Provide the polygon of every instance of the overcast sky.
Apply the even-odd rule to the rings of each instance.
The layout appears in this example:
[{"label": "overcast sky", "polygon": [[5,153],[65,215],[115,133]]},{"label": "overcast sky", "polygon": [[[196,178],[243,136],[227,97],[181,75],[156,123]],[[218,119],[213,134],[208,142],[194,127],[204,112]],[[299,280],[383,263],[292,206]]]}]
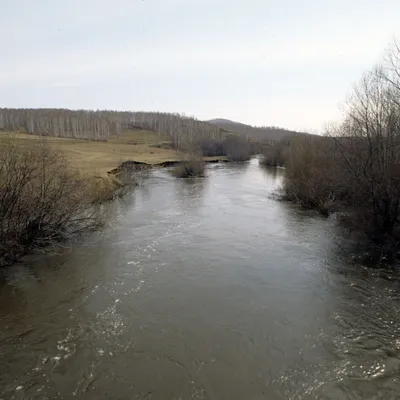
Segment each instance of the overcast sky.
[{"label": "overcast sky", "polygon": [[0,0],[0,107],[53,107],[181,112],[203,119],[222,117],[257,125],[277,125],[289,128],[321,131],[325,123],[339,118],[338,106],[362,73],[377,62],[390,41],[399,34],[400,0],[134,0]]}]

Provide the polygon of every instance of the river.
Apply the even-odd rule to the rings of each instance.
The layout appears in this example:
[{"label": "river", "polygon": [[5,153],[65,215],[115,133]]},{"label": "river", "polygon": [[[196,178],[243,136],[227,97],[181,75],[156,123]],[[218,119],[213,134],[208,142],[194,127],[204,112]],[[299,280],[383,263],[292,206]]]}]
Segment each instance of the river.
[{"label": "river", "polygon": [[206,178],[180,180],[170,176],[166,170],[154,170],[133,193],[111,204],[113,217],[108,228],[46,253],[30,255],[17,265],[2,271],[0,290],[0,399],[53,399],[172,400],[344,399],[400,399],[400,274],[394,271],[373,269],[356,263],[341,252],[334,221],[274,199],[271,195],[281,185],[282,171],[266,171],[256,159],[244,164],[209,165]]}]

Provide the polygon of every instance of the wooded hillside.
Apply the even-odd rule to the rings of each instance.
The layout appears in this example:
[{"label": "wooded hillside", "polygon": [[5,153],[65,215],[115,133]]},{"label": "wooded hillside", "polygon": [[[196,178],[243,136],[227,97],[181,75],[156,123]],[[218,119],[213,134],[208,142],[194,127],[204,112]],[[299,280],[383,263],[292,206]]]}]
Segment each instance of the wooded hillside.
[{"label": "wooded hillside", "polygon": [[259,141],[268,142],[272,143],[284,139],[288,139],[299,135],[303,135],[306,133],[302,132],[293,131],[278,127],[268,126],[262,126],[258,127],[244,124],[237,122],[220,118],[209,120],[208,122],[228,131],[241,134],[246,136],[247,138]]},{"label": "wooded hillside", "polygon": [[97,111],[87,110],[47,109],[14,109],[2,108],[0,112],[0,130],[14,131],[21,130],[31,134],[70,138],[104,141],[108,139],[110,135],[119,134],[123,128],[136,128],[148,130],[161,134],[169,134],[175,148],[184,149],[189,149],[196,143],[204,139],[212,139],[221,140],[227,135],[224,130],[212,124],[178,114],[155,112],[126,112],[101,110]]}]

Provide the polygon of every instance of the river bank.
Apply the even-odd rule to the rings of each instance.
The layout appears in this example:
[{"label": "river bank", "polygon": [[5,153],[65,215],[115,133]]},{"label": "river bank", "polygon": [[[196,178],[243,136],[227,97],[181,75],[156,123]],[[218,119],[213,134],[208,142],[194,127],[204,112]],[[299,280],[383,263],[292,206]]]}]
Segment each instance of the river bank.
[{"label": "river bank", "polygon": [[[12,265],[23,255],[35,249],[45,247],[63,240],[71,234],[102,225],[106,222],[99,206],[124,194],[140,180],[139,171],[155,168],[164,168],[186,162],[191,156],[172,149],[172,144],[166,137],[149,132],[134,130],[124,133],[105,142],[97,142],[82,140],[38,136],[17,132],[1,132],[0,137],[0,180],[2,187],[0,193],[0,266]],[[225,161],[223,157],[206,158],[204,162],[214,162]]]},{"label": "river bank", "polygon": [[[182,160],[166,161],[158,163],[154,163],[150,164],[133,160],[129,160],[122,163],[116,168],[112,170],[107,172],[108,176],[118,176],[119,174],[127,171],[132,172],[154,169],[155,168],[165,168],[178,166],[184,164],[188,162],[188,160]],[[196,161],[201,161],[207,164],[224,163],[230,162],[226,157],[222,156],[216,157],[205,157]]]},{"label": "river bank", "polygon": [[[109,173],[125,162],[134,160],[135,162],[148,165],[152,167],[166,167],[187,160],[188,155],[173,148],[171,138],[167,135],[160,135],[154,132],[136,129],[134,130],[126,129],[119,135],[114,135],[110,137],[108,141],[94,141],[53,137],[46,137],[46,141],[52,149],[63,153],[71,165],[85,175],[106,178],[113,174]],[[21,132],[0,132],[0,145],[11,137],[19,140],[23,146],[29,146],[32,141],[42,140],[42,136],[28,134]],[[225,157],[205,157],[204,161],[211,162],[225,159]]]}]

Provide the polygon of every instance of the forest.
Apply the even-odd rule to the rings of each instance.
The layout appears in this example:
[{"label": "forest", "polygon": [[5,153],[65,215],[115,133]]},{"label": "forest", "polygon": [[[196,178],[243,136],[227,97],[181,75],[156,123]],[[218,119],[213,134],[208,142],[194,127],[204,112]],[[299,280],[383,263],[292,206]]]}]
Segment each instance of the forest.
[{"label": "forest", "polygon": [[260,141],[266,143],[273,144],[278,141],[305,134],[305,132],[301,132],[290,130],[284,128],[273,126],[254,126],[232,121],[225,119],[220,118],[207,121],[214,124],[227,131],[232,132],[238,133],[246,137],[255,141]]},{"label": "forest", "polygon": [[171,137],[173,144],[176,148],[183,149],[189,148],[193,143],[205,139],[221,140],[226,136],[226,132],[217,126],[189,117],[177,113],[145,112],[126,112],[102,110],[95,111],[89,110],[45,109],[17,109],[1,108],[0,113],[0,130],[11,131],[18,131],[22,130],[30,134],[100,141],[106,141],[111,135],[120,133],[122,129],[131,128],[143,129],[163,134],[167,133]]}]

